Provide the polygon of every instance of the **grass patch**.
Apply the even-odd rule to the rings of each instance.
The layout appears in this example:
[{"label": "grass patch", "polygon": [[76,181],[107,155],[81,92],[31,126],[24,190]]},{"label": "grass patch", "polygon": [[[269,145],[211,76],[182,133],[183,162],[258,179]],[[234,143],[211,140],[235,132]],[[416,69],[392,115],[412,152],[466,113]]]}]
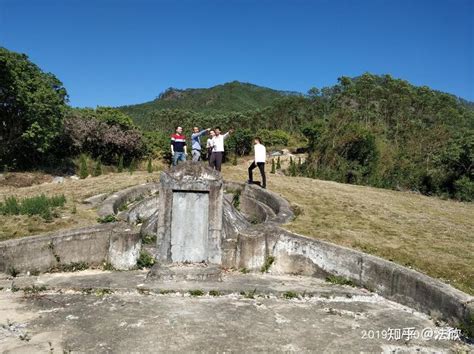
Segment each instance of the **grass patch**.
[{"label": "grass patch", "polygon": [[240,271],[241,273],[246,274],[250,273],[250,269],[249,271],[248,269],[244,267],[245,268],[241,268]]},{"label": "grass patch", "polygon": [[111,214],[108,214],[110,215],[105,215],[107,216],[97,218],[97,222],[100,223],[109,223],[118,221],[117,217],[115,215]]},{"label": "grass patch", "polygon": [[340,276],[332,275],[328,275],[330,276],[326,277],[326,282],[327,282],[338,285],[344,285],[355,286],[354,282],[344,277]]},{"label": "grass patch", "polygon": [[209,290],[209,295],[212,296],[221,296],[221,293],[217,290],[211,290],[210,292]]},{"label": "grass patch", "polygon": [[13,277],[15,277],[19,274],[21,273],[14,267],[13,266],[9,266],[7,270],[7,274]]},{"label": "grass patch", "polygon": [[265,258],[264,264],[262,265],[261,270],[262,273],[267,273],[269,270],[271,266],[274,262],[275,261],[275,257],[270,255],[267,255]]},{"label": "grass patch", "polygon": [[64,207],[66,200],[65,195],[53,196],[48,198],[43,194],[37,196],[20,199],[14,196],[5,197],[4,203],[0,202],[0,214],[5,216],[16,215],[25,215],[30,216],[37,215],[41,216],[45,220],[52,220],[52,218],[58,216],[56,209]]}]

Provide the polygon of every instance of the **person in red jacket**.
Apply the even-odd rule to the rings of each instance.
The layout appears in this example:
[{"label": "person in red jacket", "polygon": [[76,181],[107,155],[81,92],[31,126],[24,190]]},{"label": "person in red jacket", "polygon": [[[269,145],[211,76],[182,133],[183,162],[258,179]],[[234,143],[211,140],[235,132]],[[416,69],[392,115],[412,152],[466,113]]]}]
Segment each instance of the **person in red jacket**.
[{"label": "person in red jacket", "polygon": [[178,164],[178,161],[186,161],[187,152],[186,139],[185,135],[182,134],[183,128],[179,126],[175,129],[175,133],[171,135],[171,147],[172,161],[172,165],[175,166]]}]

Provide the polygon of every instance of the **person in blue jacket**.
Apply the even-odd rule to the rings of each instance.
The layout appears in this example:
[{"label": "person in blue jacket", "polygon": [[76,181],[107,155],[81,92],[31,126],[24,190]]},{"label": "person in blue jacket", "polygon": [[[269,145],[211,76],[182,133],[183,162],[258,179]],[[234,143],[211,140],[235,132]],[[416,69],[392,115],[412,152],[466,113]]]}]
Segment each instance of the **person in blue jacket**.
[{"label": "person in blue jacket", "polygon": [[198,127],[193,127],[193,132],[191,136],[192,144],[192,161],[200,161],[201,157],[201,142],[200,140],[201,136],[202,136],[210,131],[210,128],[205,129],[201,131],[200,132]]}]

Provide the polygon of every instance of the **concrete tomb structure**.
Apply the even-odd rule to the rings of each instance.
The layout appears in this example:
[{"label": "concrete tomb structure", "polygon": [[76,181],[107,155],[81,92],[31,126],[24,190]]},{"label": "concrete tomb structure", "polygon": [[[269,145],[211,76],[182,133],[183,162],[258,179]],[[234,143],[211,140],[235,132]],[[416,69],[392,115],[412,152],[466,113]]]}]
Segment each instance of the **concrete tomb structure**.
[{"label": "concrete tomb structure", "polygon": [[[418,340],[387,342],[380,338],[368,341],[361,340],[361,330],[414,327],[418,330],[436,327],[435,320],[464,330],[474,336],[474,298],[440,281],[392,262],[359,251],[290,232],[281,226],[295,218],[290,204],[277,194],[254,185],[224,181],[219,173],[200,163],[186,162],[161,173],[159,181],[128,188],[105,197],[93,198],[99,217],[114,215],[120,222],[0,242],[0,314],[14,306],[22,307],[30,315],[41,313],[39,317],[31,320],[31,328],[41,334],[63,329],[65,333],[58,333],[56,347],[81,351],[142,351],[197,350],[238,351],[242,350],[363,351],[377,352],[471,350],[462,343]],[[12,346],[5,349],[47,349],[52,346],[39,334],[27,346],[14,340],[18,329],[0,321],[0,350],[5,335]],[[75,273],[47,273],[52,269],[67,269],[81,261],[92,267],[108,264],[125,272],[91,270]],[[154,256],[155,264],[149,271],[137,269],[137,262],[144,252]],[[40,298],[22,299],[17,290],[45,292],[54,302]],[[110,297],[100,301],[86,294],[106,295]],[[21,276],[11,277],[7,274],[12,268]],[[354,286],[338,285],[333,282],[349,283]],[[187,294],[191,296],[172,296],[168,294]],[[148,241],[156,234],[156,243]],[[27,277],[21,274],[40,274]]]},{"label": "concrete tomb structure", "polygon": [[[163,279],[181,277],[188,279],[204,280],[211,274],[216,275],[222,262],[222,253],[223,209],[224,183],[219,173],[206,167],[200,163],[188,163],[179,165],[171,170],[162,173],[160,179],[157,230],[157,264],[151,271],[150,276],[157,276]],[[192,264],[199,264],[199,268],[193,268]],[[183,269],[184,264],[188,267]]]}]

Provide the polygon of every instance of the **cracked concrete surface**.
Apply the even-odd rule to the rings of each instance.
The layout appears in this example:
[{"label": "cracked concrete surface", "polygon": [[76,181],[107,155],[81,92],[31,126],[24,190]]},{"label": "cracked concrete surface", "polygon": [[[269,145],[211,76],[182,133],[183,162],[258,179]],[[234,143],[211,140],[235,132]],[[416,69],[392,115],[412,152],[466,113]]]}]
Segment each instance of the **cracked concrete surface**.
[{"label": "cracked concrete surface", "polygon": [[[115,272],[86,271],[74,273],[45,274],[40,276],[0,280],[0,342],[0,350],[4,352],[87,352],[215,351],[283,351],[348,352],[445,352],[474,350],[474,347],[460,341],[448,340],[389,340],[381,338],[363,338],[364,332],[413,327],[420,331],[424,328],[437,328],[436,323],[425,315],[362,289],[331,284],[314,278],[252,274],[227,273],[222,282],[157,282],[145,280],[146,272]],[[204,292],[204,296],[191,296],[188,291],[198,289]],[[47,287],[44,291],[31,291],[33,285]],[[220,293],[218,297],[209,295],[210,290]]]}]

